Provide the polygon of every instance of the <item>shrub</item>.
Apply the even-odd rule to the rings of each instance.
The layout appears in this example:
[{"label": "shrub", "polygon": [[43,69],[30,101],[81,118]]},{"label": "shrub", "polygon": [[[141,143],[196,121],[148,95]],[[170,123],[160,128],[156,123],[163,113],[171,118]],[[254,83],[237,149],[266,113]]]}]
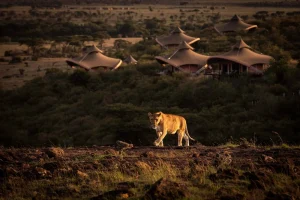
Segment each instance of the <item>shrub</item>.
[{"label": "shrub", "polygon": [[270,86],[269,90],[270,92],[271,93],[277,96],[280,96],[287,95],[288,90],[283,86],[279,84],[275,84],[275,85]]},{"label": "shrub", "polygon": [[9,63],[9,64],[22,63],[22,61],[21,57],[19,57],[13,56]]},{"label": "shrub", "polygon": [[75,85],[83,85],[85,86],[88,82],[90,78],[90,74],[89,76],[88,72],[84,71],[80,69],[76,70],[71,74],[69,78],[72,84],[73,83]]}]

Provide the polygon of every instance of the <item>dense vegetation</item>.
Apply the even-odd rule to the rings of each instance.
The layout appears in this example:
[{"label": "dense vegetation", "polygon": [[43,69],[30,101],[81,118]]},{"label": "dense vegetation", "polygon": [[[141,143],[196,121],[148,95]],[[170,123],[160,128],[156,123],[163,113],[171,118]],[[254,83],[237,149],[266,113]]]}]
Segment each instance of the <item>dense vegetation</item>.
[{"label": "dense vegetation", "polygon": [[[300,100],[300,67],[290,67],[288,63],[292,59],[300,59],[299,45],[300,19],[299,12],[292,13],[259,11],[247,22],[257,24],[259,29],[253,32],[223,35],[219,36],[213,28],[214,24],[220,22],[220,13],[213,14],[205,19],[204,14],[193,10],[196,14],[185,14],[191,11],[182,10],[166,18],[164,14],[150,19],[140,13],[129,11],[108,14],[101,11],[58,10],[56,11],[33,8],[28,11],[21,12],[7,11],[0,14],[0,38],[1,42],[17,42],[28,45],[28,53],[36,59],[40,57],[74,57],[80,54],[85,41],[98,41],[100,46],[105,38],[121,36],[143,37],[142,41],[133,45],[123,40],[116,40],[114,48],[106,51],[106,55],[123,59],[130,54],[139,60],[138,66],[127,66],[122,70],[94,74],[76,70],[70,74],[53,69],[47,72],[45,77],[35,79],[19,89],[12,91],[0,91],[0,145],[11,146],[32,146],[55,145],[67,146],[86,145],[104,145],[113,144],[118,139],[140,145],[151,145],[155,139],[155,132],[149,128],[147,113],[158,111],[183,115],[187,120],[191,135],[203,144],[210,145],[222,144],[231,141],[237,142],[243,137],[259,144],[275,144],[285,142],[291,144],[299,144]],[[190,35],[201,37],[200,41],[193,45],[196,52],[212,55],[227,51],[241,37],[254,49],[273,57],[276,61],[263,77],[240,76],[236,77],[224,77],[220,80],[206,79],[176,73],[171,76],[156,76],[161,69],[157,63],[153,63],[154,56],[170,53],[165,51],[156,44],[154,37],[168,32],[178,24]],[[167,144],[176,144],[175,136],[167,136]],[[51,43],[50,49],[45,49],[44,43]],[[114,18],[116,23],[107,23]],[[5,56],[14,56],[7,51]],[[250,16],[241,16],[245,19]]]},{"label": "dense vegetation", "polygon": [[[0,16],[1,19],[0,26],[1,31],[0,36],[0,42],[17,42],[28,45],[33,51],[36,50],[33,54],[37,52],[42,52],[44,43],[51,43],[51,47],[55,47],[54,56],[65,56],[70,57],[75,55],[58,48],[59,44],[65,43],[75,51],[79,51],[83,47],[84,41],[97,41],[101,47],[104,39],[112,37],[142,37],[145,39],[152,39],[159,35],[166,34],[178,25],[190,35],[200,37],[200,41],[196,46],[196,51],[203,53],[220,52],[226,51],[235,43],[236,35],[232,36],[219,36],[213,29],[214,24],[227,22],[225,20],[220,22],[221,16],[219,13],[210,15],[205,17],[203,13],[192,14],[182,9],[178,14],[167,17],[163,15],[151,18],[147,18],[136,11],[125,11],[118,14],[114,13],[104,13],[99,11],[80,11],[76,10],[55,12],[36,9],[32,9],[27,12],[19,14],[13,11],[9,12],[3,12]],[[298,37],[300,30],[299,24],[300,18],[299,12],[279,12],[270,13],[266,11],[259,11],[253,15],[254,20],[247,20],[248,23],[257,24],[259,29],[254,32],[249,34],[239,33],[238,36],[242,36],[245,41],[253,48],[274,57],[283,50],[287,52],[294,59],[299,59],[300,42]],[[248,15],[243,16],[243,19],[249,19]],[[51,52],[47,52],[47,56],[51,55]],[[79,23],[75,20],[82,21]]]},{"label": "dense vegetation", "polygon": [[[114,144],[117,139],[140,145],[150,145],[155,139],[155,131],[150,129],[147,117],[148,112],[160,111],[182,115],[187,118],[190,134],[200,142],[206,145],[215,145],[238,140],[243,137],[259,144],[277,144],[283,141],[273,132],[277,132],[284,142],[291,144],[299,144],[300,102],[300,68],[288,68],[286,63],[281,60],[273,64],[264,77],[257,78],[248,76],[234,77],[224,77],[220,80],[204,79],[197,77],[190,77],[180,73],[176,73],[172,76],[154,76],[159,69],[154,63],[127,66],[122,70],[111,72],[105,72],[97,75],[81,71],[75,71],[69,74],[54,69],[47,72],[45,77],[36,79],[19,89],[12,91],[1,91],[0,139],[1,145],[18,146],[28,145],[32,146],[53,145],[69,146],[80,145],[103,145]],[[168,144],[176,144],[175,136],[166,137]]]}]

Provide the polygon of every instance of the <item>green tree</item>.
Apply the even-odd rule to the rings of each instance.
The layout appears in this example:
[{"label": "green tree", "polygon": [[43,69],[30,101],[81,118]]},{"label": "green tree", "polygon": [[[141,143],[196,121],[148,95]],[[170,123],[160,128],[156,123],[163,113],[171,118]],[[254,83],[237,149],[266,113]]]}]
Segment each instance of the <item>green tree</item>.
[{"label": "green tree", "polygon": [[35,58],[36,55],[38,58],[39,54],[38,56],[38,52],[37,50],[41,47],[43,46],[44,42],[44,40],[40,38],[31,38],[27,39],[20,39],[19,41],[20,45],[23,45],[24,44],[28,46],[28,48],[32,50],[32,54]]},{"label": "green tree", "polygon": [[269,70],[270,71],[274,73],[275,73],[276,78],[275,82],[278,83],[283,83],[285,82],[286,74],[286,73],[288,69],[288,61],[284,59],[279,59],[281,60],[271,62],[271,66]]},{"label": "green tree", "polygon": [[75,85],[81,85],[86,86],[86,85],[88,82],[90,78],[90,75],[88,74],[89,73],[83,70],[79,69],[75,71],[70,75],[70,81]]},{"label": "green tree", "polygon": [[116,25],[117,27],[118,32],[123,35],[123,37],[127,36],[131,37],[135,36],[136,33],[138,29],[137,28],[134,22],[130,20],[125,21],[123,24],[118,24]]}]

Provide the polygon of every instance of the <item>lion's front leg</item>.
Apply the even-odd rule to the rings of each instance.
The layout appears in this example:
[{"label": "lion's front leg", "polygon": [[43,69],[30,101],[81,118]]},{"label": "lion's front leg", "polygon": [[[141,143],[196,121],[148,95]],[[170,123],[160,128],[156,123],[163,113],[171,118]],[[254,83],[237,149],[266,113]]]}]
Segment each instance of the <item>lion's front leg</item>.
[{"label": "lion's front leg", "polygon": [[163,140],[167,132],[165,130],[165,133],[161,132],[157,132],[158,139],[154,141],[154,145],[157,146],[163,146]]},{"label": "lion's front leg", "polygon": [[163,147],[164,145],[163,144],[163,140],[162,140],[159,145],[159,146]]},{"label": "lion's front leg", "polygon": [[163,142],[162,140],[159,144],[156,140],[154,143],[155,146],[159,146],[163,147],[164,145],[163,146]]},{"label": "lion's front leg", "polygon": [[157,136],[158,138],[154,143],[155,146],[163,146],[163,140],[159,143],[157,142],[159,138],[162,134],[162,132],[157,132]]},{"label": "lion's front leg", "polygon": [[[163,140],[159,143],[160,144],[158,145],[163,147],[164,145],[163,144]],[[162,132],[159,132],[158,137],[159,138],[162,134]]]}]

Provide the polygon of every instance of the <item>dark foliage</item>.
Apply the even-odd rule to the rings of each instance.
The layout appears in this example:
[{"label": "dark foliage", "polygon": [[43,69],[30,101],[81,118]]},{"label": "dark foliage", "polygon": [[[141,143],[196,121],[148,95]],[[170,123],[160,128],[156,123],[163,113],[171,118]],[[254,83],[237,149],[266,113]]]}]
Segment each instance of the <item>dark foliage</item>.
[{"label": "dark foliage", "polygon": [[[147,113],[158,111],[182,115],[187,119],[190,134],[200,142],[207,145],[213,145],[225,143],[231,138],[237,141],[242,137],[250,139],[255,135],[258,144],[267,144],[277,141],[278,137],[271,132],[274,131],[280,134],[284,142],[294,144],[300,144],[299,130],[300,114],[300,70],[296,68],[287,68],[279,72],[284,74],[279,81],[276,73],[281,63],[277,62],[264,77],[256,78],[250,77],[224,78],[219,81],[215,80],[203,80],[199,78],[193,78],[177,72],[171,76],[154,76],[160,68],[153,63],[128,67],[127,69],[111,72],[103,72],[99,75],[89,74],[84,71],[76,71],[70,75],[57,70],[49,70],[44,77],[35,79],[19,89],[12,91],[1,91],[0,96],[0,145],[11,146],[29,146],[56,145],[66,146],[87,145],[105,145],[114,144],[116,140],[122,140],[138,145],[151,145],[155,138],[155,132],[149,128]],[[166,144],[176,144],[176,136],[168,135],[166,139]]]},{"label": "dark foliage", "polygon": [[[148,19],[144,19],[142,23],[135,21],[126,19],[118,21],[115,25],[110,25],[104,21],[98,19],[88,20],[89,22],[82,25],[73,23],[64,19],[73,18],[88,19],[95,16],[85,11],[76,11],[67,13],[62,11],[55,13],[43,12],[37,9],[31,9],[29,12],[32,17],[25,21],[16,19],[4,20],[0,23],[0,39],[5,41],[7,40],[17,42],[28,45],[30,47],[35,47],[44,40],[54,40],[58,42],[65,41],[70,43],[70,45],[78,45],[85,41],[96,40],[102,40],[106,38],[123,36],[124,37],[141,37],[145,40],[147,39],[153,41],[153,45],[156,45],[154,37],[165,34],[173,30],[174,26],[169,27],[166,23],[166,20],[154,18]],[[249,21],[249,23],[258,25],[259,29],[249,33],[241,33],[230,35],[226,35],[226,38],[220,38],[218,34],[213,28],[213,23],[205,23],[201,22],[193,24],[188,23],[181,24],[181,28],[189,35],[194,36],[201,37],[201,40],[195,44],[195,51],[202,53],[223,52],[230,50],[231,46],[236,42],[236,36],[239,35],[252,47],[256,50],[272,56],[277,60],[283,57],[286,59],[299,59],[299,36],[300,28],[299,24],[300,16],[296,11],[293,15],[277,12],[270,17],[269,13],[265,11],[258,11],[256,15],[263,16],[263,20],[259,16],[256,21]],[[150,55],[159,55],[161,52],[156,47],[152,45],[145,49],[148,44],[138,44],[133,47],[131,52]],[[34,34],[35,38],[31,38]]]},{"label": "dark foliage", "polygon": [[[71,75],[55,69],[48,70],[45,76],[29,82],[22,88],[12,91],[0,91],[0,145],[11,146],[32,146],[55,145],[69,146],[78,145],[103,145],[114,144],[116,140],[122,140],[138,145],[150,145],[156,137],[154,131],[149,128],[147,113],[157,111],[178,114],[186,117],[191,135],[203,144],[212,145],[225,143],[231,138],[237,141],[242,137],[250,140],[255,135],[258,143],[266,145],[277,141],[272,131],[279,133],[285,143],[299,144],[300,82],[300,67],[292,68],[287,65],[290,58],[299,59],[299,14],[272,13],[272,17],[261,11],[257,13],[266,15],[263,20],[253,21],[260,29],[249,33],[237,33],[254,49],[272,56],[277,60],[263,77],[258,78],[248,77],[225,77],[218,81],[195,78],[179,73],[172,76],[157,76],[157,72],[161,70],[157,63],[141,64],[112,72],[103,72],[98,75],[76,70]],[[151,60],[155,56],[167,53],[155,43],[154,37],[171,31],[174,27],[167,27],[165,21],[156,18],[146,19],[141,23],[130,20],[122,20],[113,26],[99,20],[79,25],[69,22],[65,16],[80,18],[94,17],[86,11],[76,11],[68,13],[60,12],[56,13],[52,20],[51,13],[31,9],[29,13],[35,19],[21,20],[6,20],[1,22],[0,27],[1,31],[0,36],[3,40],[17,41],[30,47],[34,56],[45,40],[66,41],[71,45],[80,47],[84,41],[101,40],[121,34],[125,36],[143,36],[143,40],[133,45],[125,44],[117,40],[115,56],[122,58],[127,54],[132,55],[140,61]],[[202,37],[200,42],[193,44],[197,53],[212,54],[229,51],[237,38],[236,34],[223,36],[219,36],[209,23],[199,24],[182,24],[181,26],[189,35]],[[165,144],[176,144],[176,136],[168,136]]]}]

